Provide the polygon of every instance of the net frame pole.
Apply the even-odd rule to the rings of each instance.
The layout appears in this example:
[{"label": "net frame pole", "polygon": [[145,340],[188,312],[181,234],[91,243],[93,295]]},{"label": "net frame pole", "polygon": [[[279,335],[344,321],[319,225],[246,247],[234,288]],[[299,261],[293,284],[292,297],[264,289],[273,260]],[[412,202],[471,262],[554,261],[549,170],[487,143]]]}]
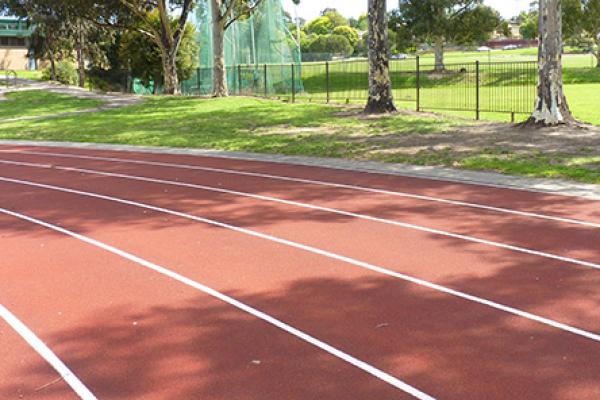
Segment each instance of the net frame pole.
[{"label": "net frame pole", "polygon": [[329,61],[326,61],[326,103],[329,104],[330,102],[330,68]]},{"label": "net frame pole", "polygon": [[268,98],[268,80],[267,82],[268,76],[268,67],[266,63],[264,65],[264,97],[267,98]]},{"label": "net frame pole", "polygon": [[242,83],[241,70],[241,66],[239,63],[237,68],[238,76],[238,95],[242,95]]},{"label": "net frame pole", "polygon": [[292,103],[295,103],[296,96],[295,77],[295,66],[292,62],[291,67],[291,78],[292,96],[292,100],[291,98]]}]

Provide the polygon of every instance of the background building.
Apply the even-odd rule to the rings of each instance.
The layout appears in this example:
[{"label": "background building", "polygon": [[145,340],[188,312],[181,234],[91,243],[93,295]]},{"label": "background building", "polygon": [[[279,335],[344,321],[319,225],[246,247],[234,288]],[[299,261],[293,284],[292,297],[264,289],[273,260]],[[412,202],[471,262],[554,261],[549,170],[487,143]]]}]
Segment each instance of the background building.
[{"label": "background building", "polygon": [[3,17],[0,20],[0,69],[4,70],[8,69],[19,70],[36,69],[36,63],[30,53],[30,43],[29,39],[33,31],[32,27],[28,26],[27,22],[15,18]]}]

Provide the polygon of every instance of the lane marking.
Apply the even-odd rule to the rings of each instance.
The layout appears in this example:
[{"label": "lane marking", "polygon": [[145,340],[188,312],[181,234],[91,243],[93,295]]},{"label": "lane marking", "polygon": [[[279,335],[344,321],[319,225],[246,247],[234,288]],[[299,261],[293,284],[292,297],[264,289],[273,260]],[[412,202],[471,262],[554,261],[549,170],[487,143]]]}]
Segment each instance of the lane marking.
[{"label": "lane marking", "polygon": [[6,209],[0,207],[0,212],[32,223],[63,234],[97,247],[147,268],[200,291],[264,321],[332,355],[405,392],[421,400],[435,400],[434,398],[393,376],[314,337],[236,299],[173,271],[120,249],[94,239],[35,218]]},{"label": "lane marking", "polygon": [[60,378],[66,382],[81,399],[86,400],[98,400],[92,393],[80,380],[56,355],[44,342],[40,339],[21,321],[3,305],[0,303],[0,317],[6,321],[38,354],[48,362],[60,376]]},{"label": "lane marking", "polygon": [[0,181],[36,187],[114,202],[154,211],[179,217],[230,230],[277,243],[283,245],[326,257],[381,274],[405,281],[459,298],[480,304],[514,315],[524,318],[570,333],[595,341],[600,343],[600,334],[594,333],[512,307],[424,280],[375,265],[331,252],[322,249],[240,227],[189,214],[133,201],[95,193],[87,192],[50,185],[0,177]]},{"label": "lane marking", "polygon": [[182,187],[215,192],[267,201],[324,212],[396,226],[451,238],[485,245],[507,250],[550,259],[594,269],[600,270],[600,264],[592,262],[531,249],[480,238],[450,232],[394,220],[375,217],[369,215],[325,207],[267,196],[202,185],[193,184],[182,182],[157,179],[117,173],[113,173],[87,169],[21,162],[0,160],[0,164],[59,170],[70,172],[74,172],[153,183]]},{"label": "lane marking", "polygon": [[[122,158],[79,155],[64,153],[51,153],[31,151],[6,150],[1,149],[0,153],[39,155],[55,157],[95,160],[157,166],[181,169],[196,170],[227,174],[247,176],[276,180],[353,190],[401,197],[478,209],[495,212],[528,217],[596,228],[600,228],[600,223],[596,223],[577,219],[555,216],[500,207],[496,207],[477,203],[472,203],[404,192],[387,190],[360,186],[323,181],[260,173],[199,166],[195,165],[136,160]],[[498,187],[502,189],[514,191],[518,189]],[[551,193],[539,192],[543,194],[553,195]],[[329,169],[324,167],[320,168]]]}]

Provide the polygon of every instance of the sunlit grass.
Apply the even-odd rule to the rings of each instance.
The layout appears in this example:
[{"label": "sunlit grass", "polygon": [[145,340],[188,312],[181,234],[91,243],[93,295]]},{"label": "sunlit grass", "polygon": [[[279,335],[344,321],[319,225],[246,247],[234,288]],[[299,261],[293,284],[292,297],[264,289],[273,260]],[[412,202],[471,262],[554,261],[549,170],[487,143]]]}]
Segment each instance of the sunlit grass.
[{"label": "sunlit grass", "polygon": [[0,101],[0,119],[7,119],[20,117],[39,116],[43,116],[94,108],[103,104],[103,101],[94,99],[83,99],[63,94],[37,90],[13,92],[5,94],[6,100]]}]

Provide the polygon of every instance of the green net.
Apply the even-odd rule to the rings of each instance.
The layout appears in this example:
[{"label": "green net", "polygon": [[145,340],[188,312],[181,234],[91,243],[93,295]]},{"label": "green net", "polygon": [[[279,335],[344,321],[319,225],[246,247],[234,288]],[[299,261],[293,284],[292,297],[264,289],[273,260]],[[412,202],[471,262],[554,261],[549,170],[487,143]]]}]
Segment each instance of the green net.
[{"label": "green net", "polygon": [[[227,29],[225,36],[225,61],[227,68],[228,87],[231,94],[248,94],[273,95],[290,92],[293,76],[296,90],[301,90],[301,83],[299,82],[301,57],[294,39],[288,29],[281,0],[264,0],[251,17],[238,20]],[[182,83],[182,92],[189,94],[211,94],[213,87],[213,57],[211,9],[213,3],[209,0],[200,0],[191,20],[197,28],[200,51],[199,67],[194,77]]]}]

